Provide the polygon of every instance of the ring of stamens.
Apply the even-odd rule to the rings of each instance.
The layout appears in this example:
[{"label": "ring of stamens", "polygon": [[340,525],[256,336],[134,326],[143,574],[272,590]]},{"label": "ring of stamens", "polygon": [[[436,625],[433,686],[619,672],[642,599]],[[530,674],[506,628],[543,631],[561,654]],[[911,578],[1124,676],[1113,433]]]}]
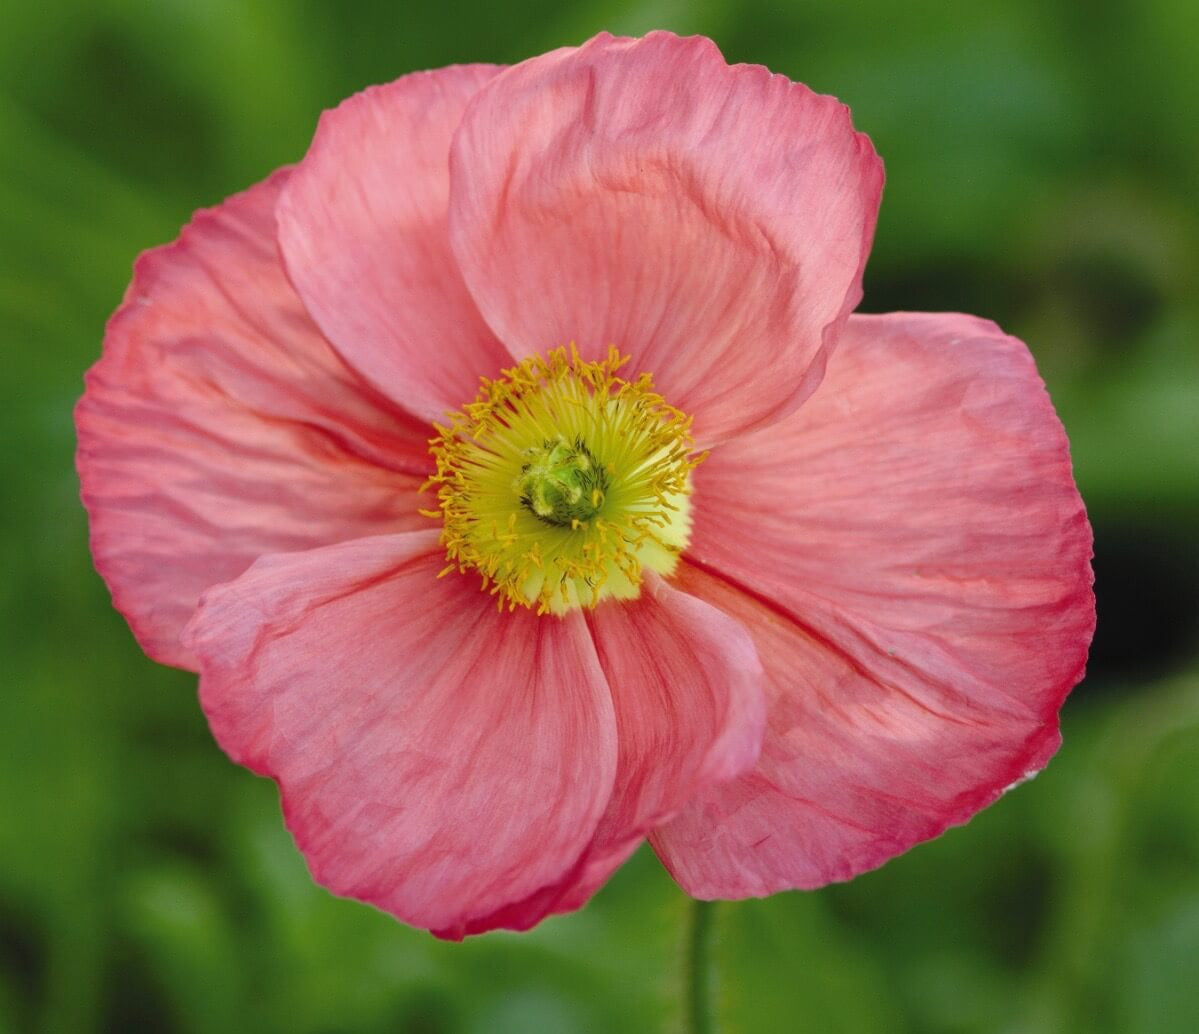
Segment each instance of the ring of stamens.
[{"label": "ring of stamens", "polygon": [[630,361],[613,347],[602,360],[585,361],[572,346],[529,357],[494,380],[483,378],[476,398],[450,416],[448,425],[437,424],[429,446],[437,468],[424,487],[437,489],[438,509],[420,512],[442,521],[447,564],[441,573],[477,571],[500,608],[526,606],[542,614],[594,606],[603,599],[638,596],[646,567],[669,576],[690,534],[690,473],[704,457],[694,453],[690,418],[664,401],[646,372],[628,380],[617,373]]}]

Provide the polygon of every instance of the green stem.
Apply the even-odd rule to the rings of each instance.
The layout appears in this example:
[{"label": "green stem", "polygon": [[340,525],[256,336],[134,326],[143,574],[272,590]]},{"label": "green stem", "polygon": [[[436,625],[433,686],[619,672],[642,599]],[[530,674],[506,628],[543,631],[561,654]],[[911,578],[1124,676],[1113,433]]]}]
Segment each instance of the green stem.
[{"label": "green stem", "polygon": [[695,900],[691,903],[690,922],[686,946],[686,1031],[690,1034],[714,1034],[711,946],[715,912],[715,902]]}]

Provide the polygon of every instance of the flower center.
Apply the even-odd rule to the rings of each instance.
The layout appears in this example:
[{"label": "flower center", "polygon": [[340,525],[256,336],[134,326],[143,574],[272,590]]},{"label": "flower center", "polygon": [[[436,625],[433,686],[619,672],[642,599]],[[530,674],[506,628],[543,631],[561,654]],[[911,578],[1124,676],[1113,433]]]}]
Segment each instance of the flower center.
[{"label": "flower center", "polygon": [[527,463],[522,466],[516,485],[521,503],[548,525],[567,526],[592,520],[600,512],[609,482],[605,468],[596,462],[581,437],[569,443],[560,435],[526,450]]},{"label": "flower center", "polygon": [[501,607],[528,606],[543,614],[594,606],[604,598],[636,598],[645,567],[669,576],[689,538],[690,471],[704,458],[694,454],[690,419],[655,393],[648,373],[628,380],[617,373],[629,361],[613,348],[602,361],[583,361],[573,346],[526,359],[494,381],[483,378],[477,398],[452,415],[448,426],[437,425],[430,447],[438,468],[425,487],[436,485],[440,509],[421,512],[441,519],[448,563],[443,572],[476,570]]}]

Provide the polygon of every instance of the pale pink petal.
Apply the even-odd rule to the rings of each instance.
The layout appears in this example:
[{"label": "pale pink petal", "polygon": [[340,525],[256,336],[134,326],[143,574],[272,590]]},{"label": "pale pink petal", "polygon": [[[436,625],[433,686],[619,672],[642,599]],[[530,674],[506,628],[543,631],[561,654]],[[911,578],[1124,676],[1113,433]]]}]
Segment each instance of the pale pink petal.
[{"label": "pale pink petal", "polygon": [[581,907],[636,848],[648,832],[677,813],[699,791],[728,780],[752,767],[758,756],[765,719],[762,668],[749,635],[739,623],[699,599],[678,591],[650,572],[642,596],[635,601],[602,604],[588,618],[615,707],[618,741],[618,761],[615,785],[605,813],[580,864],[561,883],[557,893],[543,893],[498,917],[489,917],[475,926],[476,930],[501,925],[527,929],[550,912],[567,912]]},{"label": "pale pink petal", "polygon": [[283,272],[275,243],[274,207],[286,170],[255,187],[195,216],[176,242],[141,255],[125,302],[108,324],[102,357],[87,375],[87,390],[75,413],[79,436],[78,465],[96,565],[146,653],[164,663],[193,668],[195,659],[177,640],[203,589],[235,577],[260,555],[428,524],[417,515],[417,491],[429,464],[423,429],[346,367],[313,326]]},{"label": "pale pink petal", "polygon": [[469,65],[413,74],[355,95],[322,117],[315,138],[279,203],[279,240],[289,273],[312,316],[347,361],[385,393],[425,420],[437,420],[474,397],[481,375],[494,376],[512,358],[480,318],[450,251],[446,227],[449,143],[468,99],[498,71],[495,65]]},{"label": "pale pink petal", "polygon": [[616,765],[615,722],[607,686],[581,613],[558,619],[539,618],[527,610],[501,614],[472,577],[436,577],[444,561],[435,531],[364,539],[299,554],[263,558],[238,580],[208,592],[188,630],[201,662],[201,700],[219,744],[236,761],[279,782],[285,818],[316,879],[335,893],[358,898],[445,937],[462,937],[475,917],[488,915],[561,880],[591,840],[610,793]]},{"label": "pale pink petal", "polygon": [[752,774],[705,794],[653,837],[658,852],[685,888],[700,897],[737,897],[846,879],[965,819],[1045,764],[1059,743],[1057,711],[1081,675],[1094,622],[1090,528],[1071,476],[1067,441],[1025,347],[990,324],[967,316],[894,314],[852,318],[821,390],[799,413],[774,428],[718,449],[696,473],[694,534],[680,585],[738,618],[751,631],[767,671],[771,714],[759,766]]},{"label": "pale pink petal", "polygon": [[767,424],[789,412],[816,387],[835,334],[860,297],[861,272],[869,248],[882,184],[882,167],[866,137],[854,133],[846,107],[758,66],[727,66],[712,41],[656,32],[638,41],[600,36],[580,48],[561,50],[525,62],[494,78],[470,103],[451,149],[450,235],[467,283],[487,321],[515,354],[522,356],[574,341],[588,357],[614,346],[632,356],[630,371],[649,371],[668,402],[695,416],[698,439],[708,441]]}]

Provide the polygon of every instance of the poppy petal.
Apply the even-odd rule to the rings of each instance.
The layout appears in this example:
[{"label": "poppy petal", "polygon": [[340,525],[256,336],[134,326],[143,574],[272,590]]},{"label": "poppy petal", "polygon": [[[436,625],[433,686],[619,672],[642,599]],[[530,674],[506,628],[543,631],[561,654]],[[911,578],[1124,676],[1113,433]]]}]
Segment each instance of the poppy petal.
[{"label": "poppy petal", "polygon": [[854,133],[846,107],[758,66],[727,65],[711,40],[655,32],[638,41],[601,35],[580,48],[560,50],[522,63],[496,77],[470,102],[451,148],[450,231],[454,250],[472,295],[495,332],[518,357],[574,342],[589,359],[613,346],[632,356],[630,371],[649,372],[668,402],[695,416],[696,438],[703,444],[778,420],[815,389],[837,332],[860,297],[861,273],[871,240],[882,183],[882,166],[865,136]]},{"label": "poppy petal", "polygon": [[751,768],[758,758],[766,716],[762,666],[750,635],[737,620],[649,572],[644,593],[637,601],[600,607],[588,618],[613,697],[618,733],[618,765],[615,786],[577,885],[562,899],[559,911],[580,907],[653,828],[668,820],[700,791],[725,782]]},{"label": "poppy petal", "polygon": [[471,933],[501,925],[525,930],[551,912],[567,912],[581,907],[637,847],[649,831],[670,818],[701,790],[728,780],[752,767],[758,756],[765,719],[762,668],[749,635],[739,623],[703,601],[678,591],[649,571],[642,595],[638,600],[604,604],[587,616],[612,696],[618,736],[618,761],[612,797],[585,854],[554,893],[546,892],[472,926]]},{"label": "poppy petal", "polygon": [[238,580],[208,592],[189,628],[190,644],[201,659],[201,701],[217,741],[234,760],[279,782],[285,818],[316,879],[335,893],[365,900],[413,925],[461,938],[471,922],[559,882],[589,844],[611,792],[616,762],[615,725],[610,697],[582,615],[547,620],[525,610],[501,614],[470,577],[436,577],[445,560],[434,531],[368,538],[312,551],[263,558]]},{"label": "poppy petal", "polygon": [[413,74],[355,95],[322,116],[312,144],[283,195],[279,208],[279,240],[288,271],[310,313],[344,358],[381,390],[427,422],[475,397],[481,375],[494,376],[512,357],[479,316],[450,251],[446,227],[449,141],[468,99],[498,71],[495,65],[467,65]]},{"label": "poppy petal", "polygon": [[756,436],[727,444],[696,472],[695,531],[679,585],[739,619],[752,633],[767,671],[770,717],[760,761],[754,772],[706,793],[651,838],[661,857],[685,888],[699,897],[740,897],[845,880],[966,819],[1046,763],[1060,741],[1057,710],[1082,673],[1094,624],[1090,528],[1071,476],[1067,441],[1025,346],[985,321],[958,315],[892,314],[852,318],[819,395],[793,417]]},{"label": "poppy petal", "polygon": [[429,465],[424,430],[344,365],[312,324],[283,272],[275,242],[274,205],[289,173],[285,171],[197,216],[174,243],[142,254],[125,301],[108,325],[102,357],[88,373],[86,391],[76,411],[79,445],[77,460],[96,565],[146,653],[164,663],[193,669],[196,661],[178,638],[204,589],[235,577],[263,553],[304,549],[346,538],[420,527],[417,492]]}]

